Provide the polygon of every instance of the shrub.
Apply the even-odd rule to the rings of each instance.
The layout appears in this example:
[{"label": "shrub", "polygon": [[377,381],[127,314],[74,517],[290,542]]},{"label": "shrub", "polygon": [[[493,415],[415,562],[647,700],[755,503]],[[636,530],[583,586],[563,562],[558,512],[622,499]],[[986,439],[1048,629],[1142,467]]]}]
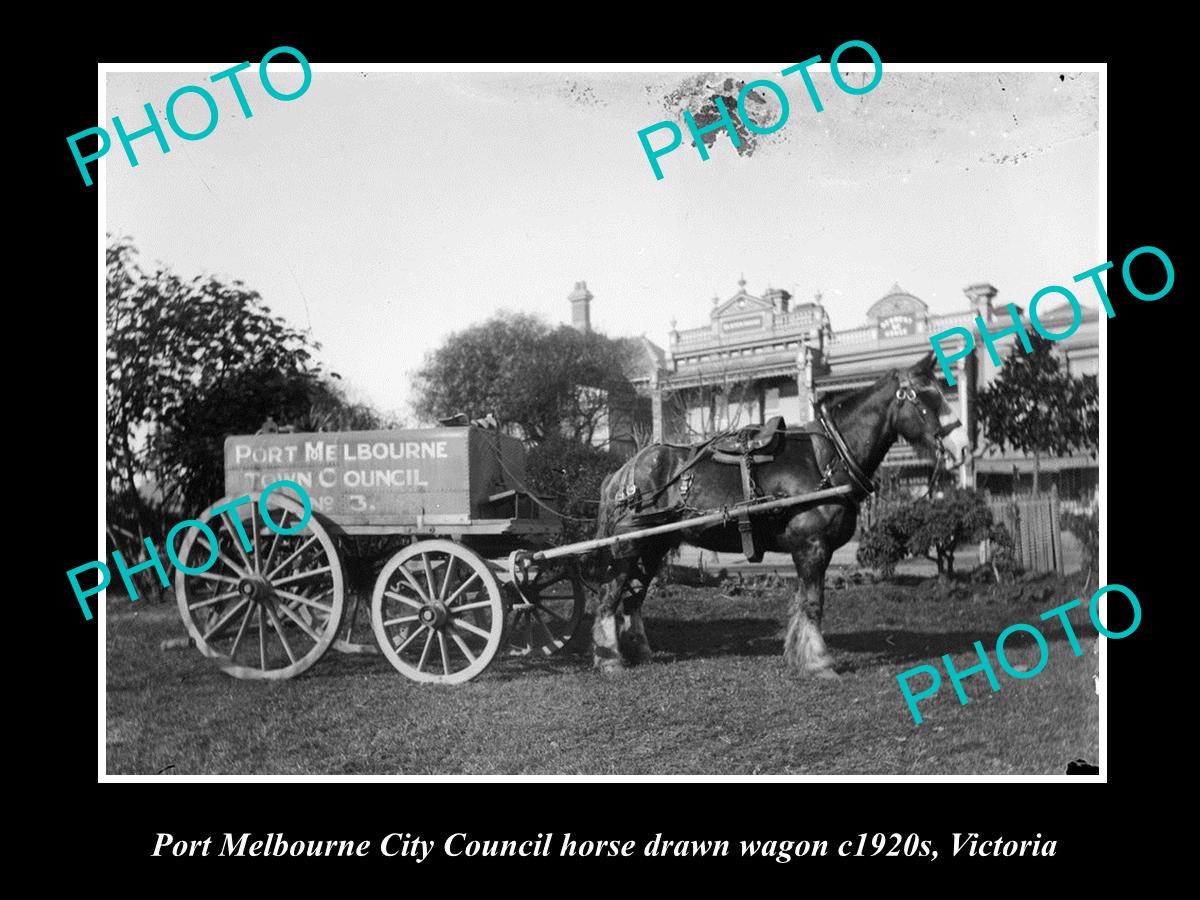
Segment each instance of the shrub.
[{"label": "shrub", "polygon": [[1062,525],[1075,536],[1080,543],[1084,558],[1084,570],[1090,572],[1096,565],[1098,561],[1099,537],[1099,523],[1098,514],[1094,511],[1086,515],[1068,512],[1063,512],[1061,516]]},{"label": "shrub", "polygon": [[938,573],[952,575],[954,571],[954,553],[962,543],[990,536],[993,523],[992,515],[982,495],[974,490],[953,487],[933,498],[923,498],[899,503],[887,510],[875,525],[863,531],[858,552],[858,561],[862,564],[880,569],[885,576],[893,575],[897,562],[909,556],[923,557],[936,562]]},{"label": "shrub", "polygon": [[606,476],[619,468],[625,460],[617,454],[566,438],[552,437],[530,450],[526,460],[526,478],[531,491],[550,502],[558,511],[571,518],[564,519],[561,543],[589,539],[594,535],[601,485]]},{"label": "shrub", "polygon": [[985,534],[989,542],[988,562],[998,583],[1010,580],[1018,573],[1019,569],[1015,553],[1015,545],[1011,534],[1006,526],[1001,523],[993,523]]}]

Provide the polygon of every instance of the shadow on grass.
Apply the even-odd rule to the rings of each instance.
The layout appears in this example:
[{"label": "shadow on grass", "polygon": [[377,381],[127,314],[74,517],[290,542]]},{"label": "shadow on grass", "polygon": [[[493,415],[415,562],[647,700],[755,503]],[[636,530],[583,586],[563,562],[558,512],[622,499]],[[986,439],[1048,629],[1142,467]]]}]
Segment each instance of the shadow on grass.
[{"label": "shadow on grass", "polygon": [[[662,619],[647,619],[647,633],[657,658],[660,653],[681,661],[703,658],[782,656],[784,644],[784,631],[778,620],[738,618],[705,621]],[[999,629],[984,625],[978,629],[951,631],[915,631],[896,628],[825,634],[826,643],[837,656],[838,671],[855,671],[936,658],[944,654],[955,655],[972,652],[976,640],[988,651],[993,651]],[[1034,646],[1033,638],[1018,633],[1004,643],[1007,651]],[[1066,642],[1065,633],[1044,633],[1049,644]]]}]

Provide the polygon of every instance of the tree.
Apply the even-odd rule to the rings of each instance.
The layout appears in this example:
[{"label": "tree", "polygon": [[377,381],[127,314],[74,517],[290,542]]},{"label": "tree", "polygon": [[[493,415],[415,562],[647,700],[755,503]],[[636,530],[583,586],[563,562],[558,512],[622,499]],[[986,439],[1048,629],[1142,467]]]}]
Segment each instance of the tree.
[{"label": "tree", "polygon": [[160,535],[181,515],[190,515],[223,495],[223,441],[228,434],[255,432],[268,416],[302,430],[321,423],[373,428],[379,421],[368,409],[348,403],[335,375],[324,373],[311,355],[320,346],[270,313],[258,294],[236,280],[229,285],[209,276],[186,281],[165,268],[143,272],[130,239],[110,239],[107,249],[106,360],[107,473],[109,480],[109,523],[139,541],[142,536]]},{"label": "tree", "polygon": [[1096,376],[1073,377],[1065,370],[1050,341],[1034,333],[1030,338],[1034,351],[1026,354],[1018,342],[1014,344],[997,378],[979,394],[977,410],[988,441],[1034,456],[1034,493],[1040,492],[1040,464],[1042,455],[1063,456],[1076,451],[1097,452],[1099,441],[1099,392]]},{"label": "tree", "polygon": [[935,562],[939,575],[954,575],[954,554],[961,544],[987,537],[992,533],[993,517],[984,497],[976,490],[953,487],[932,498],[922,498],[899,502],[886,511],[874,525],[864,530],[858,551],[858,561],[864,565],[880,568],[887,577],[894,572],[896,563],[909,556],[923,557]]},{"label": "tree", "polygon": [[624,376],[631,356],[628,344],[564,326],[553,328],[534,315],[502,313],[485,322],[452,334],[441,347],[429,353],[422,368],[415,374],[416,414],[429,421],[462,412],[475,419],[492,412],[505,430],[535,444],[559,435],[580,443],[591,443],[614,401],[629,402],[634,391]]}]

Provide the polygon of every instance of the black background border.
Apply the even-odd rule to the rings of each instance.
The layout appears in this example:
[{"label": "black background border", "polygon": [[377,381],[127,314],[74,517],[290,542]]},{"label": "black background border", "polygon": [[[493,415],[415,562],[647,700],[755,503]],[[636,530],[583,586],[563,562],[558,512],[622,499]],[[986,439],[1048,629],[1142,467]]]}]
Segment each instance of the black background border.
[{"label": "black background border", "polygon": [[[1162,700],[1175,695],[1168,661],[1187,652],[1186,622],[1167,639],[1183,525],[1175,523],[1190,495],[1180,403],[1192,406],[1181,367],[1189,334],[1183,320],[1187,274],[1182,234],[1171,221],[1185,184],[1184,155],[1174,136],[1190,74],[1157,22],[1110,31],[1103,22],[967,24],[982,8],[960,9],[941,33],[927,23],[848,16],[827,27],[781,22],[777,38],[759,37],[781,13],[751,9],[716,22],[697,15],[684,30],[651,11],[559,36],[551,16],[504,16],[492,27],[478,18],[451,38],[444,23],[403,22],[405,30],[372,26],[355,13],[350,24],[248,27],[239,13],[237,27],[138,33],[136,20],[55,41],[51,96],[37,111],[34,163],[48,171],[18,188],[49,188],[29,205],[43,224],[31,237],[47,249],[53,296],[31,303],[30,330],[53,339],[33,371],[53,392],[38,391],[24,423],[35,434],[60,434],[57,486],[48,481],[21,525],[44,536],[33,544],[50,558],[29,562],[33,610],[43,641],[18,679],[29,707],[18,737],[25,765],[44,775],[55,800],[37,804],[28,844],[67,852],[132,881],[214,861],[149,858],[157,831],[184,837],[281,830],[295,838],[379,839],[392,830],[435,836],[468,829],[473,837],[524,839],[545,831],[590,838],[646,840],[654,836],[740,839],[768,835],[842,840],[866,832],[920,832],[942,850],[938,863],[885,858],[836,870],[884,874],[899,866],[971,874],[984,865],[1106,867],[1110,853],[1156,853],[1171,834],[1143,805],[1171,783],[1186,750]],[[902,784],[755,783],[283,784],[96,784],[97,621],[84,622],[63,572],[95,554],[94,487],[96,432],[96,190],[83,187],[64,137],[95,124],[97,62],[258,60],[273,46],[296,45],[313,62],[450,58],[478,60],[524,59],[807,58],[853,38],[869,41],[889,61],[1108,62],[1109,291],[1117,316],[1107,325],[1108,580],[1128,585],[1142,601],[1144,620],[1132,638],[1108,644],[1108,782],[1065,797],[1059,784],[906,783]],[[271,879],[280,871],[351,878],[368,867],[410,880],[416,873],[472,881],[500,869],[528,871],[512,888],[570,890],[602,861],[517,860],[429,861],[421,865],[374,856],[368,860],[235,861],[236,870]],[[1148,243],[1162,248],[1176,264],[1176,287],[1159,303],[1143,303],[1127,295],[1118,273],[1126,252]],[[604,872],[620,877],[643,866],[674,881],[732,867],[782,875],[800,865],[833,872],[832,859],[776,863],[732,858],[721,860],[606,861]],[[951,860],[948,835],[955,831],[1028,839],[1039,833],[1059,843],[1054,859]],[[1084,267],[1066,259],[1046,280],[1061,282]],[[568,882],[547,877],[560,869]]]}]

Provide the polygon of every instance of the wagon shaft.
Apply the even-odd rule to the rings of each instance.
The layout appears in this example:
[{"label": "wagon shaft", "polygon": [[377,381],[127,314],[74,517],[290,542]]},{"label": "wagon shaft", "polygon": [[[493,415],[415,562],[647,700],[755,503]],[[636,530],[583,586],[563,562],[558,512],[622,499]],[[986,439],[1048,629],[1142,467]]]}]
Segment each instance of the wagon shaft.
[{"label": "wagon shaft", "polygon": [[637,541],[652,536],[686,530],[734,520],[741,511],[756,514],[778,509],[821,502],[835,497],[850,495],[854,490],[849,484],[796,496],[771,499],[735,505],[673,522],[602,538],[558,546],[547,550],[525,554],[517,553],[513,564],[520,564],[525,558],[534,563],[569,556],[579,555],[621,543]]}]

